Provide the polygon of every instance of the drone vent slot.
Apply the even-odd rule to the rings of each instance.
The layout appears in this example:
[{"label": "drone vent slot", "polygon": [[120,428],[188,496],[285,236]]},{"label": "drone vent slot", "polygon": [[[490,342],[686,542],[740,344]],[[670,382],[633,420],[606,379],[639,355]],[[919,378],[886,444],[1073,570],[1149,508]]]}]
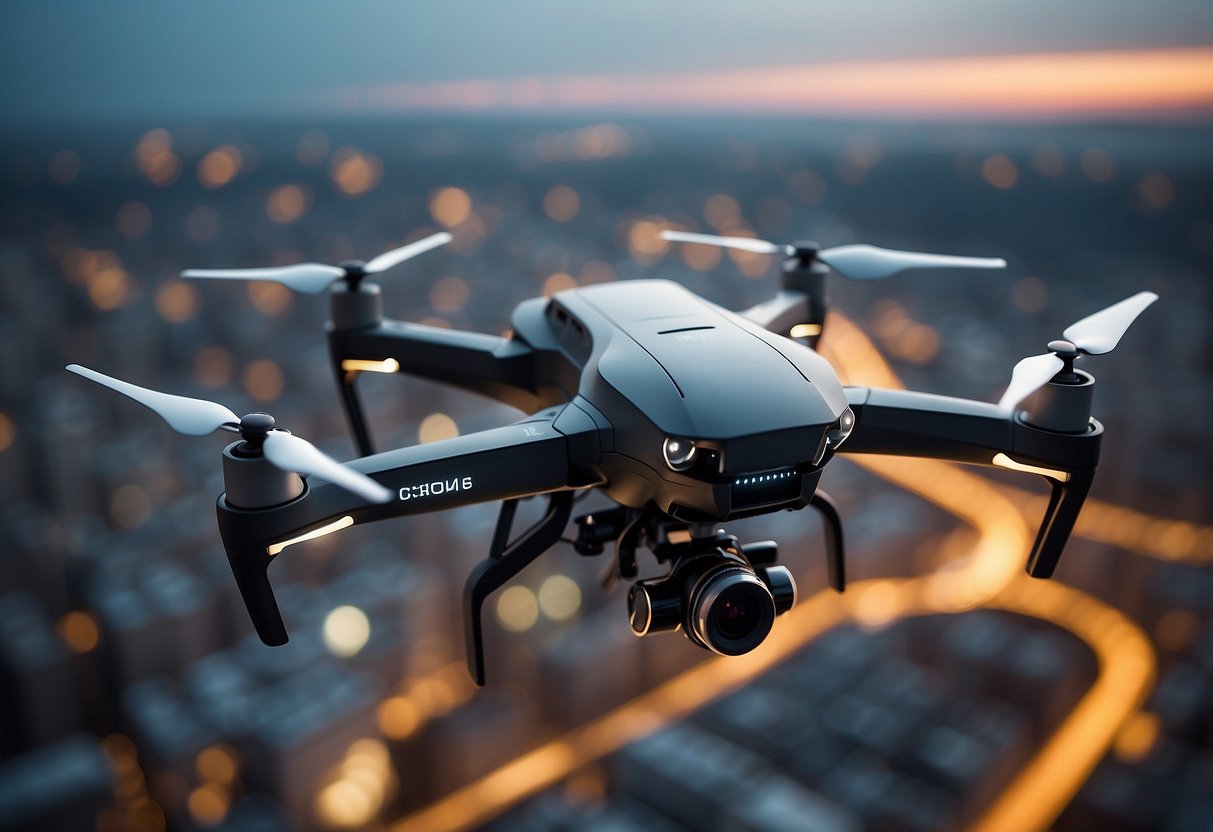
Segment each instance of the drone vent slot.
[{"label": "drone vent slot", "polygon": [[692,326],[667,330],[657,332],[660,335],[664,335],[688,332],[715,329],[715,325],[702,325],[698,326]]}]

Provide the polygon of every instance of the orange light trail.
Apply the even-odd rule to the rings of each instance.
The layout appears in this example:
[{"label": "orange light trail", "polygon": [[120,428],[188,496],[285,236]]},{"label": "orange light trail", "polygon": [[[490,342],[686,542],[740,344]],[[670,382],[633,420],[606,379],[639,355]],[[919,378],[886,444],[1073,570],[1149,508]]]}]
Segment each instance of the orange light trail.
[{"label": "orange light trail", "polygon": [[988,605],[993,607],[1047,620],[1077,635],[1095,652],[1099,667],[1098,678],[1058,728],[970,830],[974,832],[1019,832],[1049,828],[1106,753],[1122,724],[1142,707],[1155,679],[1156,663],[1152,644],[1140,628],[1125,615],[1082,592],[1053,581],[1037,581],[1021,576]]},{"label": "orange light trail", "polygon": [[[976,529],[979,539],[953,567],[918,578],[868,580],[851,583],[844,595],[822,589],[788,613],[760,648],[744,656],[710,660],[666,682],[609,713],[527,753],[393,825],[394,832],[465,829],[484,822],[589,763],[643,738],[729,693],[787,659],[823,633],[847,622],[879,627],[905,616],[962,612],[981,604],[1046,620],[1070,630],[1093,648],[1100,666],[1098,679],[1054,734],[974,827],[985,832],[1007,829],[1022,832],[1047,829],[1113,742],[1121,725],[1141,707],[1156,674],[1153,648],[1144,633],[1121,613],[1084,593],[1056,582],[1032,581],[1021,571],[1031,532],[1020,510],[991,483],[954,465],[935,461],[863,456],[853,458],[861,466],[945,509]],[[902,386],[895,375],[860,329],[840,315],[831,314],[827,354],[856,383]]]},{"label": "orange light trail", "polygon": [[570,110],[664,112],[713,112],[909,116],[1063,117],[1137,113],[1213,112],[1213,48],[1189,47],[844,62],[652,75],[566,76],[506,80],[486,79],[404,84],[342,91],[339,99],[350,110]]}]

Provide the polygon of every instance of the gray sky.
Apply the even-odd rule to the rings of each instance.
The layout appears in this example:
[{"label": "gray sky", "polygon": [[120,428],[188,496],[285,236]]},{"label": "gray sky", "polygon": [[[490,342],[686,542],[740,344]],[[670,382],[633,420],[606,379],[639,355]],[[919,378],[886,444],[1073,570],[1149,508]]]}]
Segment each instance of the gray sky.
[{"label": "gray sky", "polygon": [[62,120],[243,116],[259,113],[313,113],[337,91],[405,82],[577,74],[660,73],[846,60],[1213,44],[1213,2],[1206,0],[1020,0],[996,3],[983,0],[872,0],[863,3],[815,0],[753,0],[715,4],[702,0],[572,2],[548,0],[453,0],[425,5],[398,0],[261,2],[257,0],[68,0],[4,0],[0,5],[0,99],[10,125]]}]

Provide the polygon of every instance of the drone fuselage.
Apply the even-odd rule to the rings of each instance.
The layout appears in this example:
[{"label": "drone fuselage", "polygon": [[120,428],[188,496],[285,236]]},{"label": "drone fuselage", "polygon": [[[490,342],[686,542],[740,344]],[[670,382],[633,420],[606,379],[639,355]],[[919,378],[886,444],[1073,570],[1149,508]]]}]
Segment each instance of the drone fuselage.
[{"label": "drone fuselage", "polygon": [[[563,397],[589,414],[601,427],[603,488],[613,500],[636,509],[651,504],[685,522],[710,522],[805,505],[814,495],[824,461],[824,434],[848,406],[846,395],[832,366],[812,350],[707,302],[673,282],[645,279],[567,290],[550,299],[521,303],[513,317],[515,335],[534,351],[538,388],[560,388]],[[666,440],[694,445],[691,458],[675,469],[664,451]]]}]

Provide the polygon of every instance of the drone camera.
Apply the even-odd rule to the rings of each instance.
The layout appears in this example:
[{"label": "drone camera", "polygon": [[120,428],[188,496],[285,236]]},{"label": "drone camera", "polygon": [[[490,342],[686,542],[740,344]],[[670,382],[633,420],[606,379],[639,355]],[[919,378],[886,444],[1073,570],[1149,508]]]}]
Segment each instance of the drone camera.
[{"label": "drone camera", "polygon": [[676,560],[670,573],[665,577],[637,582],[630,591],[628,605],[631,627],[638,637],[681,629],[693,643],[721,655],[739,655],[750,652],[765,640],[777,616],[789,610],[795,602],[795,582],[785,567],[775,566],[755,568],[741,555],[721,548],[707,553],[686,556]]}]

